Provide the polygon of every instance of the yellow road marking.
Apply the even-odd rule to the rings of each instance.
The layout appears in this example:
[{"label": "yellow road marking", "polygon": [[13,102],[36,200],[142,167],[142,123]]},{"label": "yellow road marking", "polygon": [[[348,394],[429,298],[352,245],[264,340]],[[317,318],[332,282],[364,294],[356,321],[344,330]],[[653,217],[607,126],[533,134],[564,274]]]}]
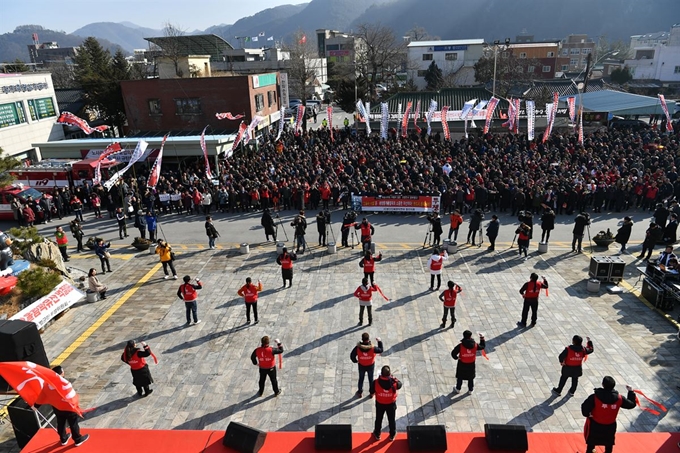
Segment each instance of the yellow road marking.
[{"label": "yellow road marking", "polygon": [[[136,255],[132,254],[111,254],[111,255],[110,259],[114,259],[129,260],[131,259]],[[70,255],[70,259],[89,259],[93,258],[92,256],[84,255]]]}]

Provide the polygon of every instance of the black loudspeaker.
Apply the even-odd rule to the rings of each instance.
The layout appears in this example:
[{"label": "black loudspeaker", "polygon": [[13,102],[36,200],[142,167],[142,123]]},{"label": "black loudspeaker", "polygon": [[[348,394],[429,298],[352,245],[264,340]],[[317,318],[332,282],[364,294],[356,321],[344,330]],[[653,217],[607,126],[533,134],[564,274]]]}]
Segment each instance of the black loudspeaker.
[{"label": "black loudspeaker", "polygon": [[407,426],[407,435],[409,451],[447,451],[447,440],[445,426],[443,425],[432,425],[430,426]]},{"label": "black loudspeaker", "polygon": [[[7,361],[30,361],[49,368],[50,364],[47,358],[41,338],[35,323],[18,320],[10,320],[8,321],[0,321],[0,362]],[[5,393],[12,390],[5,380],[0,377],[0,393]]]},{"label": "black loudspeaker", "polygon": [[[26,446],[39,429],[48,426],[44,420],[30,408],[23,399],[18,398],[7,407],[7,411],[14,431],[15,437],[19,447],[22,448]],[[51,405],[36,405],[36,409],[49,421],[53,418],[53,410]]]},{"label": "black loudspeaker", "polygon": [[485,424],[484,427],[487,445],[490,450],[501,450],[523,452],[528,451],[528,440],[525,426],[521,425],[511,425]]},{"label": "black loudspeaker", "polygon": [[257,453],[262,447],[265,441],[266,433],[261,431],[236,422],[230,422],[226,430],[225,436],[223,440],[223,445],[241,453]]},{"label": "black loudspeaker", "polygon": [[321,450],[352,451],[352,429],[350,424],[337,424],[335,425],[315,425],[315,450]]}]

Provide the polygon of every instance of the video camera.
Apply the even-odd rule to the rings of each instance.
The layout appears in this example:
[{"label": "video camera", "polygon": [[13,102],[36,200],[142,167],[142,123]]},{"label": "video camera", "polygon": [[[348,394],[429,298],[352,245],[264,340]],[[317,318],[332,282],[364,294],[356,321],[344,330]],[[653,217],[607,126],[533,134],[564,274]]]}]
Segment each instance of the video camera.
[{"label": "video camera", "polygon": [[323,210],[322,213],[324,217],[327,224],[330,224],[331,222],[331,214],[330,210],[326,209],[327,210]]},{"label": "video camera", "polygon": [[350,223],[355,222],[355,221],[357,217],[357,213],[353,210],[351,210],[344,214],[344,221],[348,223]]}]

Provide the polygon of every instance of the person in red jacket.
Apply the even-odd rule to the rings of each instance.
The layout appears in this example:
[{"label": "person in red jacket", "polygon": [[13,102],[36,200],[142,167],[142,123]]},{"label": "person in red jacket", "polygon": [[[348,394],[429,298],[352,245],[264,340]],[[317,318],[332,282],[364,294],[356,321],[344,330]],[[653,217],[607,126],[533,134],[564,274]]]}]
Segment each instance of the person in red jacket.
[{"label": "person in red jacket", "polygon": [[616,381],[610,376],[604,376],[602,383],[602,388],[595,389],[593,394],[588,397],[581,405],[581,411],[586,420],[584,431],[588,453],[595,452],[595,446],[605,446],[605,453],[612,453],[614,444],[617,425],[616,420],[620,408],[633,409],[636,405],[636,394],[630,386],[625,386],[628,392],[626,398],[622,397],[615,389]]},{"label": "person in red jacket", "polygon": [[283,288],[287,287],[286,286],[286,280],[290,281],[289,282],[289,287],[292,287],[293,271],[293,261],[297,260],[297,255],[294,253],[288,253],[287,249],[288,248],[284,247],[281,254],[277,258],[277,262],[281,267],[283,283]]},{"label": "person in red jacket", "polygon": [[375,228],[368,221],[364,216],[361,223],[355,225],[355,230],[360,230],[362,249],[364,251],[368,250],[369,252],[371,249],[372,236],[375,234]]},{"label": "person in red jacket", "polygon": [[367,278],[362,278],[362,284],[354,291],[354,297],[357,297],[359,300],[360,309],[358,326],[363,324],[363,318],[364,310],[367,309],[368,319],[368,326],[372,325],[372,293],[378,291],[377,287],[373,284],[369,286]]},{"label": "person in red jacket", "polygon": [[369,278],[372,286],[374,282],[375,262],[382,261],[382,253],[380,252],[377,257],[373,257],[372,253],[368,249],[365,253],[363,258],[359,261],[359,266],[363,268],[364,272],[364,278]]},{"label": "person in red jacket", "polygon": [[483,334],[479,333],[479,343],[475,342],[472,338],[472,332],[468,330],[463,332],[463,338],[460,343],[452,350],[451,355],[453,359],[458,361],[456,372],[457,383],[453,390],[454,395],[460,392],[464,380],[468,381],[468,386],[469,394],[472,394],[474,390],[474,380],[476,376],[476,361],[477,351],[485,349],[485,340]]},{"label": "person in red jacket", "polygon": [[185,302],[186,314],[186,326],[189,326],[191,322],[191,315],[193,314],[194,323],[197,324],[201,322],[197,316],[197,290],[202,289],[202,285],[198,277],[195,279],[196,285],[190,283],[191,277],[187,275],[183,277],[183,283],[179,288],[176,295]]},{"label": "person in red jacket", "polygon": [[374,395],[374,379],[375,357],[383,352],[383,343],[379,337],[376,338],[377,346],[375,346],[371,343],[369,334],[365,332],[362,335],[361,341],[357,343],[356,347],[351,349],[350,358],[353,363],[358,363],[359,374],[358,389],[355,395],[360,399],[363,395],[363,386],[364,376],[368,373],[369,388],[369,392],[371,399]]},{"label": "person in red jacket", "polygon": [[569,391],[569,396],[574,396],[578,383],[578,379],[582,374],[582,364],[585,360],[586,356],[594,352],[593,344],[589,337],[586,337],[587,343],[586,347],[582,347],[583,339],[580,335],[574,335],[571,345],[567,346],[561,353],[558,358],[562,366],[561,375],[559,382],[558,387],[552,389],[553,393],[559,396],[566,383],[568,378],[571,377],[572,381]]},{"label": "person in red jacket", "polygon": [[237,293],[239,296],[244,297],[246,308],[247,325],[251,323],[250,317],[251,307],[254,315],[254,324],[259,324],[257,308],[258,293],[263,290],[263,285],[259,279],[257,286],[252,284],[252,280],[249,276],[246,280],[246,284],[239,289]]},{"label": "person in red jacket", "polygon": [[149,346],[143,340],[140,344],[143,349],[139,348],[134,340],[129,340],[120,359],[130,366],[131,372],[133,379],[133,384],[136,388],[138,397],[144,397],[148,396],[154,391],[148,387],[154,382],[145,359],[152,354]]},{"label": "person in red jacket", "polygon": [[460,286],[449,280],[447,283],[448,289],[441,293],[438,299],[443,302],[444,309],[442,321],[440,328],[445,328],[447,319],[447,315],[450,310],[451,320],[450,328],[454,327],[456,321],[455,314],[455,309],[457,297],[458,293],[462,292],[462,288]]},{"label": "person in red jacket", "polygon": [[538,299],[541,289],[548,288],[548,283],[544,276],[542,282],[538,282],[538,276],[535,272],[530,275],[530,281],[525,283],[519,291],[524,298],[524,302],[521,320],[516,324],[520,327],[526,327],[526,323],[530,307],[531,309],[532,315],[530,328],[536,326],[538,305]]},{"label": "person in red jacket", "polygon": [[374,382],[374,387],[376,398],[376,417],[373,435],[376,440],[380,440],[381,435],[383,416],[387,414],[389,429],[389,440],[393,441],[396,435],[396,402],[398,394],[398,390],[402,388],[402,384],[398,379],[391,375],[391,367],[384,365],[381,370],[381,375]]},{"label": "person in red jacket", "polygon": [[270,340],[268,336],[264,336],[261,340],[261,346],[255,349],[251,355],[251,360],[254,365],[259,365],[259,387],[258,396],[262,396],[264,391],[264,386],[267,376],[269,376],[275,396],[279,396],[282,391],[278,385],[274,355],[283,353],[283,346],[278,338],[275,340],[277,347],[273,349],[270,345]]}]

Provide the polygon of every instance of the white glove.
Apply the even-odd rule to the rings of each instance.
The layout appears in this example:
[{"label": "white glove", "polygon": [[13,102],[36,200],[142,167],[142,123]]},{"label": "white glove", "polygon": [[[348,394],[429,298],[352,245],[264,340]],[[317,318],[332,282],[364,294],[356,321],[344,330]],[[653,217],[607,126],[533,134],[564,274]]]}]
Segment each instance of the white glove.
[{"label": "white glove", "polygon": [[375,338],[376,342],[381,342],[381,338],[379,337],[377,337]]},{"label": "white glove", "polygon": [[280,340],[279,339],[275,339],[275,341],[277,344],[281,344]]},{"label": "white glove", "polygon": [[633,389],[630,385],[626,385],[626,389],[629,391],[633,391]]},{"label": "white glove", "polygon": [[480,338],[484,338],[484,333],[482,332],[478,332],[478,334]]}]

